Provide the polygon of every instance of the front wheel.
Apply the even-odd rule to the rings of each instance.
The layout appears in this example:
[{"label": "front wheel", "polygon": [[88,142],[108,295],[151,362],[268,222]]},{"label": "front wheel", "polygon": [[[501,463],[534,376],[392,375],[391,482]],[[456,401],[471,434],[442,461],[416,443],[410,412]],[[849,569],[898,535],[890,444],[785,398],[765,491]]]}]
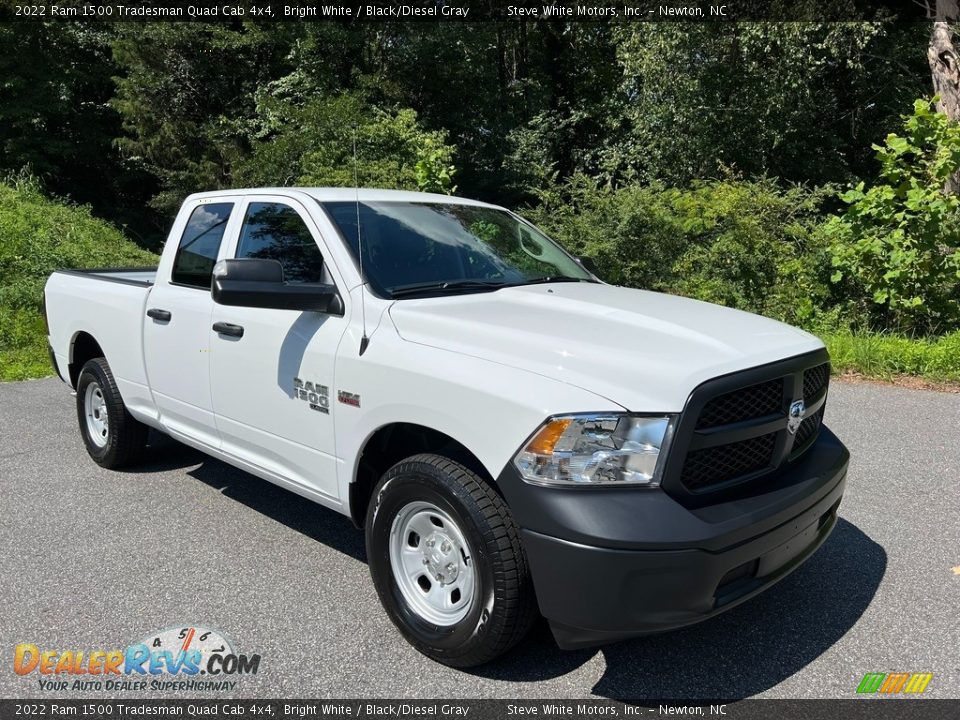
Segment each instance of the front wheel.
[{"label": "front wheel", "polygon": [[81,435],[89,455],[97,464],[107,468],[117,468],[134,462],[141,456],[147,442],[148,428],[130,415],[123,402],[111,370],[104,358],[96,358],[87,362],[80,371],[76,388],[77,412]]},{"label": "front wheel", "polygon": [[422,454],[403,460],[388,471],[377,485],[366,519],[366,543],[371,575],[381,601],[394,624],[414,647],[435,660],[458,668],[482,664],[505,652],[522,639],[536,615],[531,581],[516,526],[503,500],[482,478],[457,462],[438,455]]}]

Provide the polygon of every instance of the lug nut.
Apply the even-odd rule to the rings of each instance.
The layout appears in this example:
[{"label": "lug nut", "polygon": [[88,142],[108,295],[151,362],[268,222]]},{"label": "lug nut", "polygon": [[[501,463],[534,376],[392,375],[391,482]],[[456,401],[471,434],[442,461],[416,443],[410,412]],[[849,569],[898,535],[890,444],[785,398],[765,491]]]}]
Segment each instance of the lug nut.
[{"label": "lug nut", "polygon": [[451,545],[448,541],[444,541],[441,545],[441,550],[443,553],[447,553],[451,550]]},{"label": "lug nut", "polygon": [[429,559],[425,557],[421,559],[423,560],[422,561],[423,565],[428,565],[429,563]]},{"label": "lug nut", "polygon": [[435,544],[435,539],[429,537],[426,541],[426,545],[429,547],[433,547]]},{"label": "lug nut", "polygon": [[447,572],[452,573],[454,572],[455,568],[454,564],[452,563],[448,563],[446,567]]}]

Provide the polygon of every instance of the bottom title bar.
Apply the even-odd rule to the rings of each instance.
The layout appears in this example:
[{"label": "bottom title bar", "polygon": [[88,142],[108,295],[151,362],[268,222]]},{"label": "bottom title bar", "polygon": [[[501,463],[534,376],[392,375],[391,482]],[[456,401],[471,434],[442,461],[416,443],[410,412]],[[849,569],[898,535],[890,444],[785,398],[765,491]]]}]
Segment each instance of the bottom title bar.
[{"label": "bottom title bar", "polygon": [[919,720],[960,717],[960,700],[901,700],[876,698],[855,700],[756,700],[695,702],[642,700],[634,702],[607,700],[317,700],[112,700],[0,700],[0,720],[57,720],[70,717],[94,720],[167,717],[302,720],[306,718],[420,718],[427,720],[462,718],[473,720],[501,720],[507,718],[559,718],[704,717],[744,720],[776,718],[780,720],[859,718],[878,720],[908,717]]}]

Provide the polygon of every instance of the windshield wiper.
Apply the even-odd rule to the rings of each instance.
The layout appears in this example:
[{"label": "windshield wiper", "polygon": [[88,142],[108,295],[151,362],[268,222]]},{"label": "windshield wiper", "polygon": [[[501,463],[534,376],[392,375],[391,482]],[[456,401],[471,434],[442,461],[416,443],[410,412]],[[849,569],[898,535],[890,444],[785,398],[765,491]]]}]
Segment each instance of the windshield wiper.
[{"label": "windshield wiper", "polygon": [[430,294],[461,290],[474,291],[495,290],[508,287],[522,287],[528,285],[565,282],[596,282],[587,278],[577,278],[565,276],[546,276],[515,282],[469,279],[450,281],[440,281],[416,283],[397,286],[389,290],[391,295],[396,298],[420,294]]},{"label": "windshield wiper", "polygon": [[517,286],[552,283],[569,282],[595,282],[594,280],[587,278],[579,278],[564,276],[545,276],[543,277],[535,278],[513,284]]},{"label": "windshield wiper", "polygon": [[511,284],[500,281],[470,280],[457,280],[455,281],[425,282],[397,286],[389,290],[390,294],[395,298],[418,294],[428,294],[462,290],[495,290]]}]

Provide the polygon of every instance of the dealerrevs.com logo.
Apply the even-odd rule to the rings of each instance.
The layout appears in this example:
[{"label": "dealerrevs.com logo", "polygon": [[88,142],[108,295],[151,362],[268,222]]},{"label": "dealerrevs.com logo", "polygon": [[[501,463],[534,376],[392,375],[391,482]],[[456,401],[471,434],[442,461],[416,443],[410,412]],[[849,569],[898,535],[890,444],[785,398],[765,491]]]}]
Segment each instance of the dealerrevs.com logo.
[{"label": "dealerrevs.com logo", "polygon": [[196,626],[181,626],[159,631],[123,649],[86,648],[82,649],[45,649],[31,643],[20,643],[15,648],[13,668],[17,675],[35,677],[41,691],[164,691],[229,691],[237,688],[238,676],[253,675],[258,672],[261,658],[260,654],[242,654],[235,651],[232,644],[221,632]]}]

